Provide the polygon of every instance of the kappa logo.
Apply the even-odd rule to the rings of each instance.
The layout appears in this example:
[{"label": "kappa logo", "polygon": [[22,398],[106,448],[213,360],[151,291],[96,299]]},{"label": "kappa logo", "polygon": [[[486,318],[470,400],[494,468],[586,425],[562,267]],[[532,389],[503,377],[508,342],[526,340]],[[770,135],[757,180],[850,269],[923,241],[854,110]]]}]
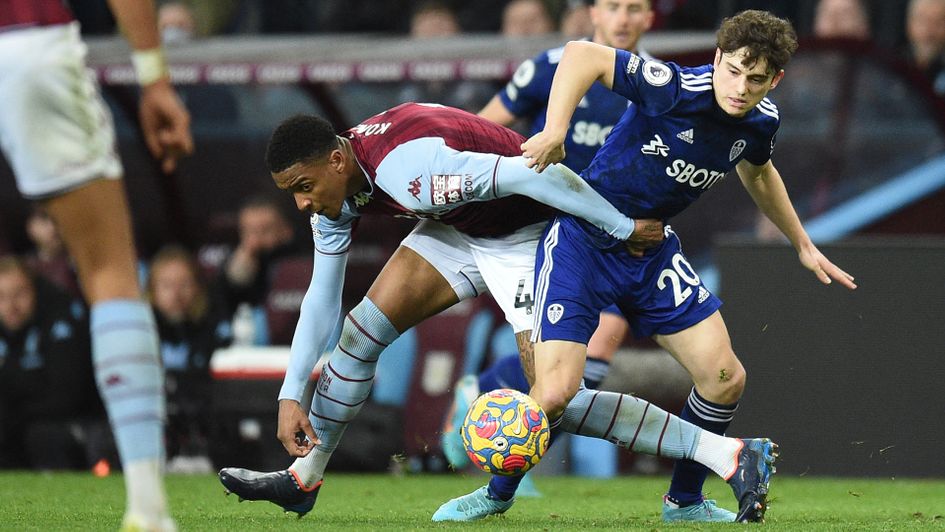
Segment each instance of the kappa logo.
[{"label": "kappa logo", "polygon": [[643,77],[650,85],[658,87],[666,85],[673,78],[673,72],[670,67],[658,61],[646,61],[643,65]]},{"label": "kappa logo", "polygon": [[547,310],[547,315],[548,319],[551,324],[555,324],[562,318],[564,313],[564,309],[563,305],[555,303],[549,306]]},{"label": "kappa logo", "polygon": [[419,195],[421,191],[421,180],[422,176],[418,176],[417,178],[409,182],[409,186],[408,191],[415,199],[419,200]]},{"label": "kappa logo", "polygon": [[648,155],[660,155],[664,157],[668,155],[669,148],[663,141],[659,134],[656,134],[651,142],[645,145],[641,149],[641,153]]},{"label": "kappa logo", "polygon": [[679,133],[675,136],[679,139],[682,140],[690,145],[694,143],[694,132],[692,128],[687,130]]},{"label": "kappa logo", "polygon": [[729,158],[730,162],[736,160],[742,153],[745,148],[747,143],[744,139],[738,139],[733,145],[730,150]]},{"label": "kappa logo", "polygon": [[371,200],[371,196],[367,193],[363,192],[358,192],[353,198],[357,207],[362,207],[368,204]]}]

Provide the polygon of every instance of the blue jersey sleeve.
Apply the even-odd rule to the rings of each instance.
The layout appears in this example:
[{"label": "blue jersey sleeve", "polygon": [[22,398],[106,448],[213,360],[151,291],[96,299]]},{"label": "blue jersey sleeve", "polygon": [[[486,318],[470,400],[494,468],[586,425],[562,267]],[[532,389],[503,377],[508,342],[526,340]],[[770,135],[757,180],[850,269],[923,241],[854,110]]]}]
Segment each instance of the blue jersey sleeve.
[{"label": "blue jersey sleeve", "polygon": [[310,220],[315,248],[320,253],[326,255],[336,255],[346,252],[350,246],[353,224],[354,220],[359,216],[349,201],[346,201],[342,208],[341,214],[337,220],[332,220],[324,216],[313,214]]},{"label": "blue jersey sleeve", "polygon": [[665,113],[674,107],[680,98],[679,70],[675,64],[661,62],[657,60],[645,60],[641,57],[625,50],[616,50],[613,91],[625,97],[637,105],[639,112],[649,116],[655,116]]},{"label": "blue jersey sleeve", "polygon": [[549,62],[549,52],[545,52],[520,64],[512,78],[498,95],[509,112],[518,117],[533,117],[546,107],[556,66]]}]

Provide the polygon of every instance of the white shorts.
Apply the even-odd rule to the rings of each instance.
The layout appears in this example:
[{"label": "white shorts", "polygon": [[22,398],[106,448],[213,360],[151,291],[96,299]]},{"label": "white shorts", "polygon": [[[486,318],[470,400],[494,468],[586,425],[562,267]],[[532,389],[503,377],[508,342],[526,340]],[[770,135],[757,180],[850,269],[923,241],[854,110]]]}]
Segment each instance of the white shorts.
[{"label": "white shorts", "polygon": [[460,300],[471,298],[489,291],[516,333],[531,330],[533,323],[533,294],[535,255],[540,237],[546,223],[533,224],[503,237],[493,238],[475,238],[461,233],[450,226],[431,220],[422,220],[401,244],[416,252],[433,266],[450,283]]},{"label": "white shorts", "polygon": [[0,112],[0,145],[16,176],[18,187],[23,195],[30,198],[42,198],[66,192],[98,177],[119,178],[123,171],[115,149],[115,134],[111,115],[101,97],[93,73],[85,67],[86,45],[80,40],[78,23],[12,30],[0,33],[0,100],[4,108]]}]

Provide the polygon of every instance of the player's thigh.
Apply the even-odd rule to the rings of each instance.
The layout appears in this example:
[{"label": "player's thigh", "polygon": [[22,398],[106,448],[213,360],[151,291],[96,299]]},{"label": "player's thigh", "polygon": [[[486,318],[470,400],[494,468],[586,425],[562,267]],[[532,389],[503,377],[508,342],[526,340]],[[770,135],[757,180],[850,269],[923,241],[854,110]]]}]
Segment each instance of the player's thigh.
[{"label": "player's thigh", "polygon": [[533,297],[535,254],[539,239],[545,223],[524,227],[507,236],[499,238],[467,238],[477,268],[490,293],[516,334],[531,330],[533,323],[534,304]]},{"label": "player's thigh", "polygon": [[18,187],[25,196],[38,199],[66,193],[94,179],[120,177],[122,169],[114,149],[115,139],[111,116],[99,93],[97,84],[85,65],[85,47],[80,43],[77,25],[66,25],[16,31],[0,35],[0,101],[4,101],[4,110],[0,115],[0,142],[16,176]]},{"label": "player's thigh", "polygon": [[659,345],[671,353],[690,374],[700,391],[712,395],[735,384],[739,385],[744,381],[745,371],[733,350],[729,334],[720,312],[716,311],[707,318],[685,329],[674,333],[655,335],[654,338]]},{"label": "player's thigh", "polygon": [[406,237],[385,266],[369,290],[367,295],[388,317],[398,330],[403,331],[462,300],[477,295],[478,291],[485,291],[485,286],[472,266],[473,259],[453,229],[436,222],[424,220]]},{"label": "player's thigh", "polygon": [[572,218],[561,217],[551,223],[544,233],[536,253],[535,307],[533,340],[556,340],[572,342],[586,346],[600,320],[600,311],[616,301],[618,288],[613,281],[620,277],[612,275],[615,264],[613,254],[597,248]]},{"label": "player's thigh", "polygon": [[600,321],[588,344],[587,350],[588,358],[610,361],[626,337],[629,327],[627,320],[614,305],[600,312]]},{"label": "player's thigh", "polygon": [[137,275],[137,262],[129,213],[122,180],[99,179],[44,201],[44,206],[55,221],[65,243],[75,263],[83,291],[91,304],[116,298],[133,299],[140,297]]}]

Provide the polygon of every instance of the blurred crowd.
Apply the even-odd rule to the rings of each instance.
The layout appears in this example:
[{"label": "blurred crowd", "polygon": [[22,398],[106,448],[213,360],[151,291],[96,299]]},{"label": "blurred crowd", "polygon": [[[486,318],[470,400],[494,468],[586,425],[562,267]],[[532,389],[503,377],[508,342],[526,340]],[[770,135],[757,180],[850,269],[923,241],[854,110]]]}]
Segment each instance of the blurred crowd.
[{"label": "blurred crowd", "polygon": [[[238,239],[233,245],[220,244],[200,250],[169,243],[140,264],[141,277],[157,319],[168,399],[167,439],[170,464],[178,457],[195,469],[207,470],[208,418],[211,385],[210,362],[214,352],[233,343],[257,345],[289,344],[295,319],[279,314],[300,301],[272,297],[273,269],[308,247],[299,242],[282,202],[260,195],[245,200],[236,214]],[[103,460],[116,463],[104,411],[93,386],[87,311],[79,295],[78,281],[56,227],[47,214],[37,208],[31,213],[25,228],[31,246],[28,253],[0,255],[0,467],[86,468]],[[439,39],[465,33],[494,32],[510,38],[559,32],[565,38],[579,38],[593,33],[586,2],[578,0],[431,0],[422,2],[346,0],[194,0],[160,2],[159,22],[166,45],[217,35],[364,32],[408,35],[416,39]],[[722,17],[745,8],[763,8],[794,21],[803,37],[869,42],[895,52],[925,78],[936,94],[945,97],[945,0],[768,0],[653,0],[654,30],[714,28]],[[104,0],[72,2],[87,34],[110,34],[115,30]],[[454,105],[471,98],[439,86],[412,84],[401,89],[400,100],[432,100]],[[495,93],[496,85],[469,81],[460,89],[486,99]],[[50,453],[46,442],[65,439],[60,453]],[[288,326],[272,327],[281,318]]]},{"label": "blurred crowd", "polygon": [[[26,227],[32,249],[24,255],[0,255],[0,468],[34,468],[51,469],[86,468],[96,464],[117,463],[104,412],[93,382],[87,308],[80,295],[76,274],[53,220],[38,206],[30,215]],[[272,266],[293,251],[294,234],[281,204],[266,196],[249,197],[238,212],[238,241],[232,248],[216,249],[215,260],[199,262],[197,254],[178,244],[166,244],[138,268],[156,319],[167,394],[167,444],[170,469],[209,471],[208,444],[211,398],[210,361],[214,353],[234,342],[247,345],[288,344],[291,336],[269,337],[266,325],[266,307]],[[45,442],[67,440],[52,453]]]}]

